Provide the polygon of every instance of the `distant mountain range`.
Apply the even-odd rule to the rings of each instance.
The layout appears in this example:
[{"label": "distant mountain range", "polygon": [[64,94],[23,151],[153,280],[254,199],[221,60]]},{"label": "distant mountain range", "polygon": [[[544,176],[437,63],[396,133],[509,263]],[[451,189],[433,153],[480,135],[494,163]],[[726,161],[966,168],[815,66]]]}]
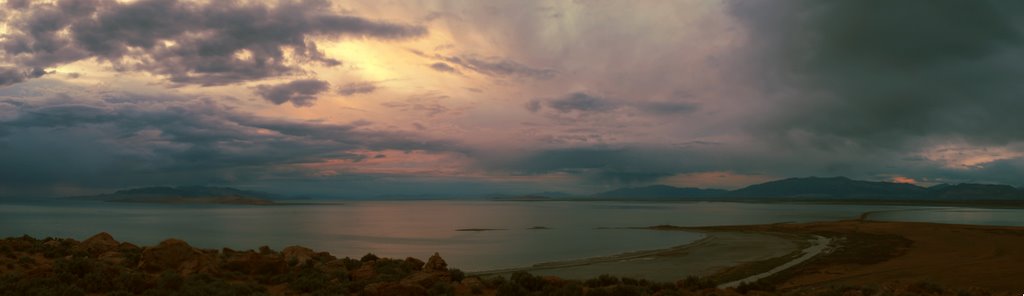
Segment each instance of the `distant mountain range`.
[{"label": "distant mountain range", "polygon": [[623,188],[591,195],[590,198],[609,199],[683,200],[758,200],[769,199],[808,200],[958,200],[964,201],[981,200],[995,201],[1000,200],[1024,200],[1024,190],[1006,185],[972,184],[942,184],[930,187],[923,187],[911,184],[854,180],[844,177],[809,177],[805,178],[792,178],[762,183],[731,191],[714,189],[684,188],[663,185]]},{"label": "distant mountain range", "polygon": [[226,187],[188,186],[181,186],[177,187],[150,187],[122,190],[107,194],[71,197],[77,199],[98,200],[112,202],[155,203],[168,204],[231,204],[264,205],[274,204],[273,195],[260,192],[248,191]]},{"label": "distant mountain range", "polygon": [[[844,177],[807,177],[785,179],[752,185],[736,190],[708,189],[662,185],[623,188],[587,195],[576,195],[560,192],[543,192],[519,195],[503,194],[475,195],[447,195],[437,194],[377,196],[369,199],[378,200],[477,200],[482,199],[504,201],[593,200],[703,201],[816,201],[831,202],[854,201],[904,201],[965,202],[1024,203],[1024,190],[1006,185],[978,184],[941,184],[929,187],[923,187],[912,184],[855,180]],[[173,187],[149,187],[117,191],[113,193],[72,198],[120,202],[159,203],[170,204],[233,204],[270,205],[283,198],[271,194],[225,187],[189,186]]]}]

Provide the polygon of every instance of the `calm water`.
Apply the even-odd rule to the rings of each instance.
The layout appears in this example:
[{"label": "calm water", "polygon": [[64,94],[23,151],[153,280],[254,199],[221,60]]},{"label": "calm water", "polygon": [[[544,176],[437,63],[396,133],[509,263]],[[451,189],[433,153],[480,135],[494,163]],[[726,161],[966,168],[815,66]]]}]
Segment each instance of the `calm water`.
[{"label": "calm water", "polygon": [[[2,201],[0,205],[0,236],[22,235],[85,238],[101,231],[110,232],[116,239],[149,246],[169,237],[181,238],[198,247],[250,249],[265,245],[279,250],[288,245],[301,245],[340,256],[358,257],[368,252],[391,257],[411,256],[425,258],[434,252],[440,252],[451,265],[472,271],[520,266],[543,262],[608,255],[629,251],[665,248],[698,240],[702,235],[691,233],[617,229],[610,228],[667,224],[693,226],[753,224],[848,219],[867,211],[886,211],[873,215],[873,219],[1004,225],[1024,225],[1023,210],[985,210],[958,208],[932,208],[891,206],[718,203],[529,202],[443,201],[351,202],[331,205],[255,206],[183,206],[62,201]],[[475,232],[454,231],[462,228],[489,228],[506,230]],[[535,226],[548,226],[549,230],[529,230]]]}]

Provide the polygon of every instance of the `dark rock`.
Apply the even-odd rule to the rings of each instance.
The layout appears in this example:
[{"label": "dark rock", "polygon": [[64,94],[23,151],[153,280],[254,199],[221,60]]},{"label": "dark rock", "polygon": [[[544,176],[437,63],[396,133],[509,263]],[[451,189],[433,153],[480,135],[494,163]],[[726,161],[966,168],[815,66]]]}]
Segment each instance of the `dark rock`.
[{"label": "dark rock", "polygon": [[427,262],[423,267],[423,271],[429,272],[440,271],[447,271],[447,264],[439,254],[440,253],[436,253],[430,257]]}]

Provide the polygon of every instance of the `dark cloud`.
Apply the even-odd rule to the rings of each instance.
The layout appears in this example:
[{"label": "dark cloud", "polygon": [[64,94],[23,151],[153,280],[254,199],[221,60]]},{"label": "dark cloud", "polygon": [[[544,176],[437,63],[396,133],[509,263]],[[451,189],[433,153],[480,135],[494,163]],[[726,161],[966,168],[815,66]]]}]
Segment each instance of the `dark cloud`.
[{"label": "dark cloud", "polygon": [[14,68],[0,68],[0,86],[8,85],[17,83],[22,82],[26,79],[25,73]]},{"label": "dark cloud", "polygon": [[340,87],[337,91],[337,93],[343,96],[352,96],[358,94],[365,94],[374,92],[378,89],[377,83],[373,82],[358,82],[354,83],[349,83],[345,85]]},{"label": "dark cloud", "polygon": [[[473,55],[451,56],[439,56],[437,57],[449,63],[458,65],[462,67],[488,76],[507,77],[523,77],[544,80],[552,78],[556,76],[557,72],[552,69],[531,67],[509,59],[492,57],[486,58]],[[434,64],[433,67],[439,64]],[[445,64],[445,66],[451,67]]]},{"label": "dark cloud", "polygon": [[451,97],[438,92],[429,92],[406,98],[404,101],[397,101],[385,102],[380,105],[387,107],[404,111],[422,112],[431,117],[451,111],[451,109],[442,103],[442,101]]},{"label": "dark cloud", "polygon": [[533,175],[563,173],[578,176],[592,183],[607,185],[617,185],[653,182],[693,167],[682,164],[675,157],[666,159],[670,154],[663,154],[669,151],[658,151],[662,154],[651,154],[652,150],[633,147],[621,148],[595,147],[577,147],[571,148],[543,149],[513,156],[484,153],[477,155],[480,164],[488,170],[499,171],[521,175]]},{"label": "dark cloud", "polygon": [[313,105],[317,99],[317,95],[329,90],[330,84],[325,81],[313,79],[296,80],[286,83],[274,85],[260,85],[255,88],[255,92],[268,101],[278,105],[290,102],[297,107],[308,107]]},{"label": "dark cloud", "polygon": [[640,110],[650,114],[663,115],[670,115],[690,113],[698,109],[698,105],[693,103],[685,102],[646,102],[635,106]]},{"label": "dark cloud", "polygon": [[5,5],[9,8],[14,9],[24,9],[29,7],[32,1],[28,0],[7,0]]},{"label": "dark cloud", "polygon": [[44,70],[40,68],[36,68],[31,70],[26,71],[15,68],[7,67],[0,67],[0,86],[9,85],[22,82],[28,79],[40,77],[47,74]]},{"label": "dark cloud", "polygon": [[782,3],[733,1],[729,10],[750,32],[749,56],[751,76],[763,86],[774,106],[760,111],[761,118],[752,124],[755,134],[786,141],[792,140],[794,135],[827,143],[825,147],[852,144],[885,149],[913,149],[923,140],[966,139],[976,145],[999,145],[1024,140],[1024,119],[1019,112],[1024,106],[1024,85],[1020,78],[1024,72],[1024,3],[1009,1],[793,1]]},{"label": "dark cloud", "polygon": [[458,73],[458,70],[447,64],[442,62],[436,62],[438,63],[431,64],[430,67],[435,70],[441,72],[454,73]]},{"label": "dark cloud", "polygon": [[613,110],[621,107],[618,103],[612,100],[579,92],[572,93],[560,98],[547,100],[547,106],[563,113],[575,111],[584,112],[603,112]]},{"label": "dark cloud", "polygon": [[269,178],[304,179],[310,171],[294,172],[287,169],[295,164],[313,163],[327,159],[349,159],[353,161],[370,157],[359,151],[381,151],[385,150],[459,152],[452,142],[435,140],[408,133],[374,129],[365,122],[334,124],[266,118],[240,112],[204,99],[150,97],[126,94],[125,97],[142,97],[137,100],[119,100],[115,103],[62,98],[54,100],[11,101],[0,104],[0,188],[4,188],[2,195],[33,191],[45,192],[57,185],[72,187],[111,188],[154,185],[238,183]]},{"label": "dark cloud", "polygon": [[[423,36],[427,31],[422,27],[367,19],[333,12],[329,1],[279,1],[272,5],[218,1],[197,3],[172,0],[145,0],[126,3],[112,1],[64,0],[54,4],[38,4],[7,19],[10,32],[0,44],[7,60],[28,68],[47,68],[89,58],[110,62],[116,69],[126,71],[144,71],[163,76],[173,83],[208,85],[229,84],[301,72],[300,64],[288,62],[315,62],[330,66],[341,63],[322,54],[313,38],[355,37],[385,39],[402,39]],[[286,49],[294,53],[291,57],[285,55]]]}]

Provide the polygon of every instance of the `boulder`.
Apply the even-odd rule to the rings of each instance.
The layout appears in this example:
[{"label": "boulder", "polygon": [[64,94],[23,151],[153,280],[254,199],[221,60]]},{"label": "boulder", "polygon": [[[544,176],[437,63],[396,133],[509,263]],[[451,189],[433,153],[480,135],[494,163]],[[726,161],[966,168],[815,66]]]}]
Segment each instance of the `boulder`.
[{"label": "boulder", "polygon": [[317,254],[311,249],[299,246],[289,246],[282,251],[285,261],[291,264],[291,262],[297,262],[296,266],[304,266],[314,258]]},{"label": "boulder", "polygon": [[262,255],[253,251],[240,252],[227,249],[224,253],[224,268],[245,274],[253,275],[257,274],[262,275],[274,275],[283,273],[287,270],[287,266],[282,256],[272,255]]},{"label": "boulder", "polygon": [[439,254],[435,252],[428,260],[424,266],[422,271],[429,272],[443,271],[447,272],[447,263],[443,260]]},{"label": "boulder", "polygon": [[366,280],[373,278],[377,275],[376,270],[374,264],[368,263],[364,263],[358,268],[350,272],[350,278],[355,281]]},{"label": "boulder", "polygon": [[175,270],[180,272],[185,275],[208,271],[214,267],[214,262],[211,256],[193,248],[185,242],[177,239],[168,239],[153,247],[148,247],[142,250],[139,264],[139,268],[145,271],[152,272],[159,272],[169,270]]},{"label": "boulder", "polygon": [[87,239],[73,249],[77,251],[82,251],[92,256],[97,256],[104,253],[115,250],[119,247],[119,243],[109,234],[105,232],[101,232]]}]

